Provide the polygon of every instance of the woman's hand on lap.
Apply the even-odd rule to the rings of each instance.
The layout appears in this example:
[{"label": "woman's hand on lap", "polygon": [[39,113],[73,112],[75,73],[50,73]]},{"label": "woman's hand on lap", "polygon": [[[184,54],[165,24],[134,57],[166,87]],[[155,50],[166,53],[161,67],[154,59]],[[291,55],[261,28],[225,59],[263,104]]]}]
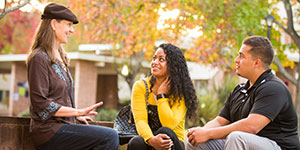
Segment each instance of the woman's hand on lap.
[{"label": "woman's hand on lap", "polygon": [[158,134],[158,135],[151,137],[148,141],[149,145],[153,147],[154,149],[159,150],[164,150],[169,149],[167,150],[171,149],[171,148],[173,145],[173,143],[171,139],[165,134]]}]

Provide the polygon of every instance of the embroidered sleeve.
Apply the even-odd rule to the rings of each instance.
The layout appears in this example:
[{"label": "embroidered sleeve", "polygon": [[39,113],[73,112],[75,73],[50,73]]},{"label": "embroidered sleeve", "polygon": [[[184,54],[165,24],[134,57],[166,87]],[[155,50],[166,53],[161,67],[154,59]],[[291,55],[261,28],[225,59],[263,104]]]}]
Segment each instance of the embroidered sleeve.
[{"label": "embroidered sleeve", "polygon": [[49,106],[45,108],[42,112],[39,113],[40,118],[43,120],[46,120],[44,119],[48,118],[49,114],[53,114],[52,113],[57,111],[59,107],[59,105],[58,104],[54,102],[50,102]]}]

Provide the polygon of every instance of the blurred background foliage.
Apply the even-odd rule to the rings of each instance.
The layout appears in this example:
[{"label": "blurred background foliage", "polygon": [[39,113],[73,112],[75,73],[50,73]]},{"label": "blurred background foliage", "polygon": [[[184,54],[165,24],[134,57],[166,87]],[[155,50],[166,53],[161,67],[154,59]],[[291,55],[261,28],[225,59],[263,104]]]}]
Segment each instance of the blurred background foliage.
[{"label": "blurred background foliage", "polygon": [[102,107],[98,109],[98,113],[94,120],[97,121],[114,121],[118,113],[118,111],[117,110],[105,107]]},{"label": "blurred background foliage", "polygon": [[[137,58],[131,56],[143,51],[142,59],[150,61],[155,48],[155,43],[158,41],[170,42],[176,45],[181,45],[187,60],[207,65],[211,65],[226,71],[235,70],[234,58],[236,57],[242,41],[246,37],[252,35],[267,36],[267,28],[264,19],[268,14],[272,14],[275,18],[277,25],[272,28],[272,36],[271,40],[278,58],[284,67],[295,68],[295,62],[287,59],[286,51],[288,50],[299,54],[300,39],[297,33],[298,29],[300,12],[298,0],[216,0],[142,0],[102,0],[98,1],[92,0],[31,0],[30,3],[39,2],[44,5],[49,2],[56,2],[69,6],[72,11],[78,16],[80,23],[74,26],[76,31],[75,36],[71,36],[68,43],[64,46],[67,51],[78,51],[78,45],[94,43],[103,44],[111,44],[115,47],[108,53],[116,57],[129,58]],[[33,9],[29,11],[24,11],[20,9],[9,13],[5,17],[0,20],[0,54],[23,54],[27,53],[39,22],[42,9]],[[221,104],[224,103],[230,87],[236,85],[233,81],[224,81],[227,88],[221,87],[221,89],[208,89],[208,93],[204,95],[199,93],[199,111],[196,118],[200,120],[194,122],[196,123],[203,124],[215,116],[216,116]],[[277,4],[284,4],[291,5],[292,9],[278,10]],[[7,3],[7,8],[13,6],[13,3],[21,3],[17,0],[5,0]],[[297,107],[298,115],[300,111],[300,98],[298,94]],[[286,11],[290,11],[295,18],[290,18],[286,15]],[[106,114],[115,115],[110,110],[102,109]],[[162,13],[169,13],[169,17],[162,18]],[[286,30],[282,27],[293,27],[293,29]],[[292,39],[290,35],[296,35],[298,38]],[[272,69],[277,70],[277,66],[272,65]],[[192,126],[191,122],[187,122],[188,126]],[[295,84],[300,85],[300,79]],[[286,34],[287,30],[291,33]],[[296,31],[293,26],[297,27]],[[0,12],[4,9],[0,8]],[[299,87],[296,91],[300,91]]]},{"label": "blurred background foliage", "polygon": [[[80,23],[75,26],[75,36],[71,36],[64,48],[68,51],[78,51],[78,45],[91,43],[108,44],[112,44],[114,47],[111,54],[116,57],[131,58],[135,53],[143,51],[145,60],[151,60],[155,43],[160,40],[173,43],[179,45],[184,45],[184,52],[187,60],[212,65],[227,70],[233,69],[235,65],[234,60],[242,41],[246,36],[253,35],[267,35],[267,28],[264,22],[265,16],[270,13],[285,26],[286,18],[281,19],[278,14],[279,10],[275,7],[281,0],[269,0],[265,1],[257,0],[220,0],[216,1],[206,0],[163,0],[159,1],[147,0],[103,0],[99,1],[89,0],[31,0],[30,4],[38,2],[43,6],[50,2],[55,2],[63,4],[71,8],[79,18]],[[17,10],[7,14],[4,18],[0,19],[0,54],[5,54],[12,53],[16,54],[27,53],[30,47],[33,36],[40,20],[40,16],[43,8],[26,11]],[[283,65],[294,67],[293,61],[289,61],[283,52],[288,48],[293,51],[298,50],[293,42],[283,43],[281,39],[283,35],[278,28],[272,29],[272,42]],[[18,1],[6,0],[8,8]],[[299,16],[299,9],[294,10],[295,16]],[[162,17],[162,13],[169,13],[169,17]],[[293,6],[297,6],[297,1],[291,0]]]},{"label": "blurred background foliage", "polygon": [[202,92],[197,94],[199,100],[198,107],[195,117],[191,119],[186,120],[186,128],[194,127],[199,125],[202,126],[208,122],[209,121],[213,119],[219,114],[221,109],[223,106],[225,101],[226,101],[229,94],[239,82],[239,81],[238,77],[231,74],[227,74],[223,79],[220,87],[218,88],[216,87],[216,83],[210,90],[208,87],[204,87],[206,88],[205,91],[207,92]]}]

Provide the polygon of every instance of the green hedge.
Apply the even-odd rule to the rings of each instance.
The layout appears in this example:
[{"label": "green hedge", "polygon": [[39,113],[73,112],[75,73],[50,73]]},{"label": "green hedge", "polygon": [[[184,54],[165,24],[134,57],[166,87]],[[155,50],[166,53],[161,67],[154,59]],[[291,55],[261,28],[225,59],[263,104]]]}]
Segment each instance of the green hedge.
[{"label": "green hedge", "polygon": [[101,107],[98,112],[97,117],[96,115],[95,121],[114,121],[118,113],[118,111],[117,110],[104,107]]},{"label": "green hedge", "polygon": [[199,102],[195,117],[186,121],[186,128],[188,128],[198,126],[202,126],[208,122],[209,121],[213,119],[218,115],[224,104],[229,94],[238,83],[239,82],[237,76],[228,75],[224,77],[223,83],[219,84],[223,86],[216,88],[215,83],[212,89],[208,89],[208,87],[206,87],[206,94],[201,94],[199,93],[197,94]]}]

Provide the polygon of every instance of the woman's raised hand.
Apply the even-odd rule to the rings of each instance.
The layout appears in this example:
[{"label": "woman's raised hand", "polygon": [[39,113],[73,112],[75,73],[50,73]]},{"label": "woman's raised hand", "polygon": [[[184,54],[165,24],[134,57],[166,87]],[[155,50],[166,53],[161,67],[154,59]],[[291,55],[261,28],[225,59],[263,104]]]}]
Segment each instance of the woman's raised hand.
[{"label": "woman's raised hand", "polygon": [[171,80],[170,82],[169,77],[167,77],[162,83],[158,89],[157,94],[168,94],[168,93],[170,89],[170,84]]},{"label": "woman's raised hand", "polygon": [[97,115],[97,112],[93,111],[94,110],[98,107],[104,104],[103,103],[102,101],[100,102],[85,108],[79,109],[78,110],[78,116],[94,115]]}]

